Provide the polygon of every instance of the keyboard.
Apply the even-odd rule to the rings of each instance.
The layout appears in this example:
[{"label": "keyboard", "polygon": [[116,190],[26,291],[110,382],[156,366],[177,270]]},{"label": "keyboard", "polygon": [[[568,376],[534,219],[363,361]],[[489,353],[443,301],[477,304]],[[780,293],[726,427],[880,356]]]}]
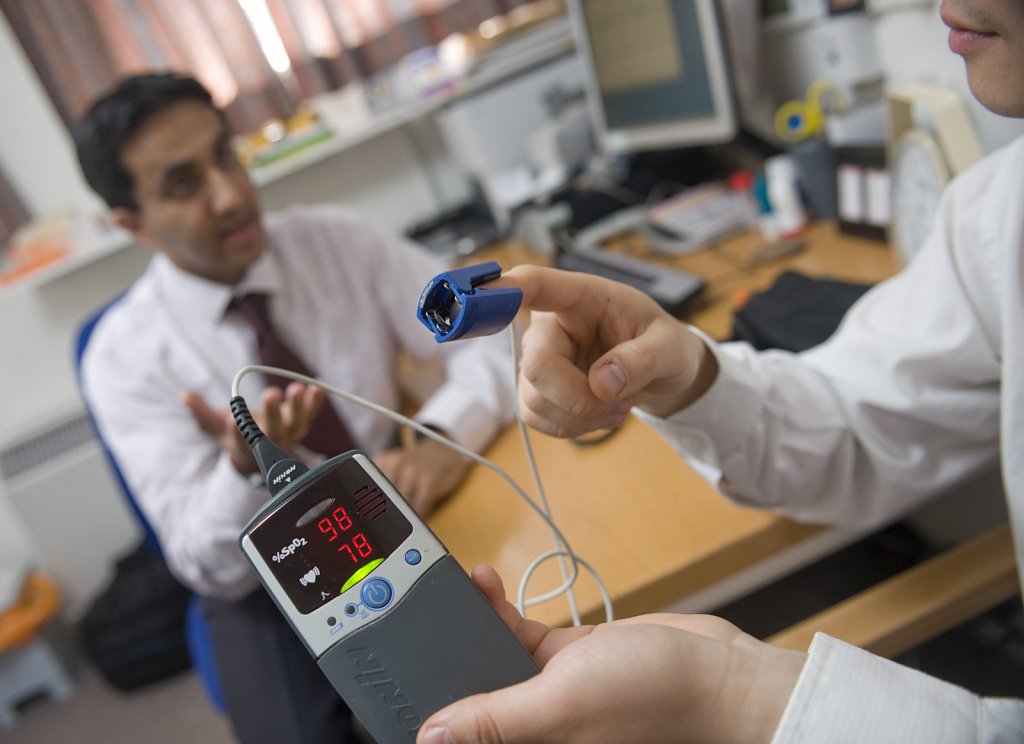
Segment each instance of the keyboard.
[{"label": "keyboard", "polygon": [[675,315],[683,314],[686,302],[699,293],[704,285],[703,280],[696,275],[622,255],[594,249],[579,249],[568,252],[560,252],[555,256],[554,266],[560,269],[587,273],[622,283],[646,293],[667,311]]}]

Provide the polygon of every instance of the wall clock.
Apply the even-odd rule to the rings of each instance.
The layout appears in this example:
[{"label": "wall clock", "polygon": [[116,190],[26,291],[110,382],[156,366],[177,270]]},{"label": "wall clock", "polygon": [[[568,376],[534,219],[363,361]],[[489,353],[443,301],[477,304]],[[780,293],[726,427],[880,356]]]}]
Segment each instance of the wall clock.
[{"label": "wall clock", "polygon": [[949,181],[981,158],[983,151],[967,110],[958,94],[951,90],[930,86],[917,85],[889,94],[889,168],[891,180],[890,196],[891,214],[889,237],[891,244],[903,262],[909,261],[920,248],[931,228],[942,192]]},{"label": "wall clock", "polygon": [[890,240],[900,259],[905,263],[918,251],[931,229],[941,195],[951,176],[950,168],[936,139],[926,130],[913,128],[903,133],[893,145],[890,153],[891,207]]}]

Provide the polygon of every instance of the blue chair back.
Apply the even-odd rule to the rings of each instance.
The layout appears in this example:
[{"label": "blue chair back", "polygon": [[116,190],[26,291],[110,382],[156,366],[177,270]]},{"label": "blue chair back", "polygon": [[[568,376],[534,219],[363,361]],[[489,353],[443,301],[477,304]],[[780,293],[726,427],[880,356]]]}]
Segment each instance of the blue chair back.
[{"label": "blue chair back", "polygon": [[[202,616],[199,597],[193,593],[186,612],[185,625],[185,635],[191,661],[202,681],[207,694],[213,705],[223,713],[226,709],[218,677],[209,634]],[[115,481],[142,530],[145,545],[163,559],[163,552],[155,532],[139,507],[112,452],[100,433],[87,401],[85,401],[86,412]],[[81,326],[76,336],[74,352],[76,377],[81,391],[82,360],[96,326],[106,312],[120,300],[118,296],[88,316]]]},{"label": "blue chair back", "polygon": [[[154,531],[133,497],[120,468],[106,442],[101,436],[86,400],[86,412],[114,479],[143,532],[144,542],[150,549],[162,558],[162,549]],[[78,331],[75,342],[75,371],[80,390],[82,389],[81,364],[84,354],[95,328],[107,310],[116,304],[122,298],[119,296],[89,315]]]}]

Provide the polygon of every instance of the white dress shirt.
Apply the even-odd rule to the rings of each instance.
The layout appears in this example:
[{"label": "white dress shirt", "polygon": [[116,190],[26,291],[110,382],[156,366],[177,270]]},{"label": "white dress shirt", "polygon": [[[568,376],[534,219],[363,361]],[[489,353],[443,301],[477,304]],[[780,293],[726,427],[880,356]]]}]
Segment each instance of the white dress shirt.
[{"label": "white dress shirt", "polygon": [[[214,408],[227,407],[232,379],[241,367],[258,362],[254,332],[240,316],[226,311],[233,296],[256,291],[270,294],[270,312],[277,331],[320,378],[336,386],[393,409],[398,406],[397,361],[401,350],[418,360],[444,357],[446,379],[421,408],[417,420],[439,427],[469,449],[480,450],[512,415],[514,377],[507,338],[497,336],[465,343],[439,345],[415,316],[417,300],[427,281],[444,267],[417,246],[381,233],[349,211],[336,206],[300,207],[265,216],[268,248],[237,286],[218,284],[183,271],[158,253],[144,274],[98,324],[83,360],[83,389],[100,430],[112,450],[139,505],[158,535],[169,565],[182,581],[199,593],[228,599],[243,596],[257,583],[237,543],[241,529],[269,495],[239,474],[216,442],[200,430],[180,398],[184,391],[196,391]],[[329,396],[329,403],[340,411],[357,445],[372,454],[393,445],[397,427],[386,417]],[[240,391],[255,409],[263,384],[259,374],[245,377]]]},{"label": "white dress shirt", "polygon": [[[862,526],[882,523],[971,477],[1000,466],[1019,555],[1024,544],[1024,140],[1019,140],[966,172],[947,190],[928,244],[902,273],[869,291],[851,310],[832,340],[799,355],[776,351],[758,354],[744,344],[709,345],[719,360],[720,375],[706,395],[689,408],[663,420],[643,416],[704,476],[738,503],[768,508],[801,520]],[[875,742],[1024,741],[1024,701],[984,700],[957,688],[819,635],[774,741],[778,742],[867,741]]]}]

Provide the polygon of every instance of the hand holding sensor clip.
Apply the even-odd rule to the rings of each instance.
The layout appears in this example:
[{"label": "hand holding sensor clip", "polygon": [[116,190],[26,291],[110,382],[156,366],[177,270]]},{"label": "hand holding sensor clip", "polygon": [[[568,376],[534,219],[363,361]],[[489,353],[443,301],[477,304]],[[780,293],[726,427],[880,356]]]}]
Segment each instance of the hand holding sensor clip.
[{"label": "hand holding sensor clip", "polygon": [[523,300],[523,292],[517,288],[503,288],[485,289],[478,286],[500,277],[501,267],[497,262],[492,261],[441,273],[432,279],[423,290],[418,303],[417,316],[426,327],[433,332],[438,343],[459,339],[493,334],[503,329],[512,322]]}]

